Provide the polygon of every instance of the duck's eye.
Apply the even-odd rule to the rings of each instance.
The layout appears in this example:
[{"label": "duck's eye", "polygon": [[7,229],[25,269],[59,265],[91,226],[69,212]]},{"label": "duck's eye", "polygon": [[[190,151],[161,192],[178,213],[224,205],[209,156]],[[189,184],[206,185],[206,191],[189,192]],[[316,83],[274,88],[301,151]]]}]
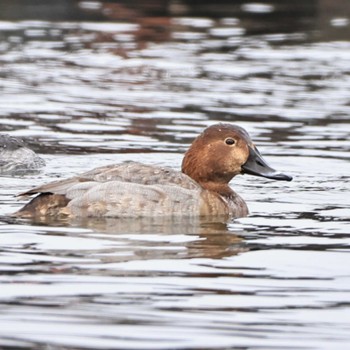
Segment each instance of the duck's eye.
[{"label": "duck's eye", "polygon": [[229,145],[233,145],[237,142],[232,138],[226,138],[225,141],[226,144]]}]

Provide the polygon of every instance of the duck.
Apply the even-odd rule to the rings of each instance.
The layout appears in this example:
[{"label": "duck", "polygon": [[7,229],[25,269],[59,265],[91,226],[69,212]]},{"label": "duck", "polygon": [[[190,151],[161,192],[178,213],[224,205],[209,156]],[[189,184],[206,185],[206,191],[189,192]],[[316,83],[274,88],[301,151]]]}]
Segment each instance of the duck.
[{"label": "duck", "polygon": [[127,162],[99,167],[76,176],[42,185],[20,194],[18,196],[36,196],[13,215],[22,218],[43,218],[47,217],[84,218],[92,217],[96,218],[175,217],[231,217],[235,218],[247,216],[249,212],[246,201],[229,186],[230,181],[238,174],[248,174],[275,180],[292,181],[291,176],[275,170],[265,161],[245,129],[237,125],[224,123],[208,126],[200,135],[196,137],[185,154],[182,162],[181,171],[170,168],[144,164],[137,162]]},{"label": "duck", "polygon": [[20,139],[6,134],[0,134],[0,175],[17,175],[24,174],[29,172],[36,171],[44,166],[46,162],[33,151],[27,147],[24,142]]}]

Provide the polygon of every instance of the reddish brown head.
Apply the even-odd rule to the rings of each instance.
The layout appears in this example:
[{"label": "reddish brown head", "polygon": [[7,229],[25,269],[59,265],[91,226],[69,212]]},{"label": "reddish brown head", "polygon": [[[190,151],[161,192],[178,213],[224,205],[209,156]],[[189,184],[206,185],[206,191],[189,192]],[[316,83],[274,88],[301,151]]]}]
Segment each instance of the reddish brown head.
[{"label": "reddish brown head", "polygon": [[247,173],[259,176],[280,180],[286,180],[290,181],[291,177],[278,172],[268,166],[261,156],[251,140],[247,132],[242,128],[238,126],[230,124],[217,124],[209,127],[202,132],[193,142],[191,146],[185,155],[182,164],[182,172],[186,174],[196,181],[204,188],[221,192],[228,192],[227,185],[234,176],[241,173]]}]

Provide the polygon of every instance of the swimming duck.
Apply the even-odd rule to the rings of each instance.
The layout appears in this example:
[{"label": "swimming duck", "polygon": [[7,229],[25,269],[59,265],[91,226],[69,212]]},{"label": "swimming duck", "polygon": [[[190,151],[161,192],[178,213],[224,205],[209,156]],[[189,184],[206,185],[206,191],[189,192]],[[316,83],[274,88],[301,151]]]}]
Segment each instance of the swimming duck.
[{"label": "swimming duck", "polygon": [[0,134],[0,175],[14,175],[26,173],[29,171],[35,171],[44,166],[46,162],[41,158],[33,151],[25,146],[24,142],[20,139],[11,136],[6,134]]},{"label": "swimming duck", "polygon": [[209,216],[242,217],[248,215],[248,207],[242,198],[230,188],[229,183],[233,177],[239,174],[249,174],[277,180],[291,181],[292,177],[274,170],[266,163],[244,129],[238,126],[230,124],[216,124],[205,129],[194,141],[184,156],[182,164],[182,172],[167,168],[141,164],[136,162],[130,162],[99,167],[74,177],[49,183],[30,190],[20,195],[39,194],[14,215],[18,217],[32,218],[57,217],[121,217],[194,216],[198,217]]}]

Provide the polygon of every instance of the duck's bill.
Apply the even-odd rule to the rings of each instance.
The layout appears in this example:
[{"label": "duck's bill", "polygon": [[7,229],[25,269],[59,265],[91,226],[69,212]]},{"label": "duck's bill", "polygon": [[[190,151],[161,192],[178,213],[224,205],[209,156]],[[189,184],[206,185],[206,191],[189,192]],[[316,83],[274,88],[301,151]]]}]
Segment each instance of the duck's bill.
[{"label": "duck's bill", "polygon": [[270,167],[262,157],[258,150],[255,148],[249,147],[249,156],[247,161],[242,167],[243,173],[259,176],[271,179],[286,181],[291,181],[293,178],[290,176],[277,171]]}]

